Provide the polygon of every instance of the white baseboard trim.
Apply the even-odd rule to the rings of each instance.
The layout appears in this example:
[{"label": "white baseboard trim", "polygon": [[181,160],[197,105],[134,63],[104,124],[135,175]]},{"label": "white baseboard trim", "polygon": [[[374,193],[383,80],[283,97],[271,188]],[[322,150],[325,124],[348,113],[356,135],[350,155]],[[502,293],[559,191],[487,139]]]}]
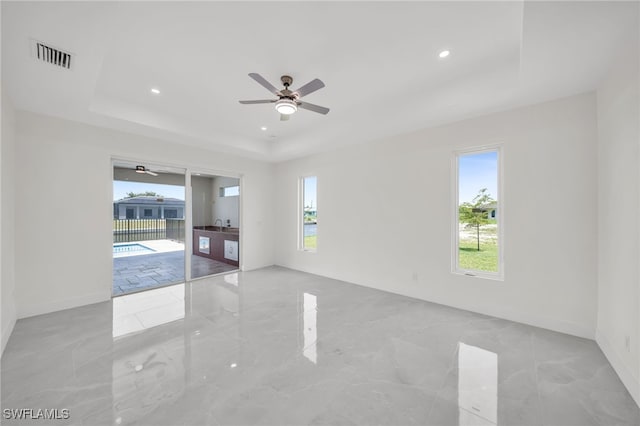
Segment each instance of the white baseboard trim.
[{"label": "white baseboard trim", "polygon": [[1,349],[0,354],[3,354],[6,346],[13,330],[16,323],[16,319],[15,314],[12,319],[7,323],[2,325],[1,345]]},{"label": "white baseboard trim", "polygon": [[111,298],[111,294],[106,294],[103,292],[99,292],[79,297],[60,300],[39,304],[18,307],[18,318],[20,319],[49,313],[77,307],[102,302],[109,301]]},{"label": "white baseboard trim", "polygon": [[596,329],[596,341],[602,351],[635,401],[640,408],[640,379],[633,376],[632,372],[628,368],[623,362],[621,358],[615,350],[606,336],[600,329]]}]

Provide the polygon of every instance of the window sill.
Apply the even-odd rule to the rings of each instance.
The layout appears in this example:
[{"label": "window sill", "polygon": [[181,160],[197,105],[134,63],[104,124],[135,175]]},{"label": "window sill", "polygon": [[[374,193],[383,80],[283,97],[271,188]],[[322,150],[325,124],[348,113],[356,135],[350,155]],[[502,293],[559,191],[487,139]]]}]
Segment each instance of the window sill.
[{"label": "window sill", "polygon": [[504,282],[504,276],[501,274],[495,274],[478,271],[458,270],[453,270],[452,274],[470,277],[471,278],[475,278],[486,279],[496,281]]}]

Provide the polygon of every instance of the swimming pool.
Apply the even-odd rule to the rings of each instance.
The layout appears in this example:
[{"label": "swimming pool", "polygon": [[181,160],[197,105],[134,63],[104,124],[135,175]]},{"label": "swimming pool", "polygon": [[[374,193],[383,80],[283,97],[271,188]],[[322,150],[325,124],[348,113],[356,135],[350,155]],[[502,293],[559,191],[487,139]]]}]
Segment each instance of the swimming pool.
[{"label": "swimming pool", "polygon": [[141,244],[135,243],[127,243],[123,244],[113,244],[113,257],[121,257],[133,255],[154,253],[154,250]]}]

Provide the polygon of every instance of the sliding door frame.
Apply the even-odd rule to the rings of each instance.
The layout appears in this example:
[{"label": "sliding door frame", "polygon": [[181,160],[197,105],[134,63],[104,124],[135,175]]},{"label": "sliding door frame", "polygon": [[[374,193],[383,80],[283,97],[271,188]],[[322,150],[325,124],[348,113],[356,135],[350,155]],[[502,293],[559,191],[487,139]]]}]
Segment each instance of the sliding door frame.
[{"label": "sliding door frame", "polygon": [[[111,177],[110,194],[111,203],[113,203],[113,193],[114,167],[118,164],[122,163],[135,165],[140,164],[147,166],[152,169],[154,167],[180,170],[184,172],[185,204],[185,255],[184,260],[185,284],[194,280],[208,277],[191,278],[191,258],[193,246],[193,232],[192,228],[193,222],[193,210],[191,180],[191,175],[199,173],[205,175],[238,178],[240,188],[238,213],[239,215],[239,252],[240,260],[238,269],[244,272],[244,222],[243,218],[244,174],[232,171],[189,166],[184,164],[159,161],[112,155],[110,163],[110,173]],[[109,282],[109,293],[113,299],[113,256],[110,257],[111,267],[111,276]],[[109,210],[111,219],[113,215],[113,206]],[[114,232],[110,229],[111,234]]]},{"label": "sliding door frame", "polygon": [[[190,246],[193,251],[193,238],[192,219],[191,186],[191,174],[200,174],[209,177],[225,177],[238,179],[240,190],[238,204],[239,248],[239,262],[238,271],[244,271],[244,238],[243,207],[244,179],[243,174],[234,172],[215,170],[216,169],[191,168],[186,170],[189,175],[189,212]],[[189,277],[188,281],[203,279],[210,277],[212,275],[207,275],[200,277],[191,277],[191,262],[189,262],[188,274],[187,276],[185,271],[185,277]],[[185,222],[185,227],[188,225]]]}]

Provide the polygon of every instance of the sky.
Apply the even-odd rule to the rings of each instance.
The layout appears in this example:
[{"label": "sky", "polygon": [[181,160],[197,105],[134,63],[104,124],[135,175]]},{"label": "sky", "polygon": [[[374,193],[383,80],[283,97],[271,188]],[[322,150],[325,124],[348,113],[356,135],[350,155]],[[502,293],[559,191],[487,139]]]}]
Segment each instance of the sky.
[{"label": "sky", "polygon": [[176,198],[181,200],[185,199],[184,187],[182,186],[159,184],[145,183],[125,181],[113,181],[113,195],[114,201],[124,198],[128,192],[140,193],[141,192],[152,191],[167,198]]},{"label": "sky", "polygon": [[489,193],[494,200],[498,199],[497,182],[498,171],[497,168],[498,164],[496,151],[465,155],[459,156],[459,203],[468,202],[472,202],[473,198],[477,195],[480,189],[487,188]]},{"label": "sky", "polygon": [[317,210],[317,202],[316,198],[317,192],[317,177],[305,177],[304,182],[304,206],[312,206]]}]

